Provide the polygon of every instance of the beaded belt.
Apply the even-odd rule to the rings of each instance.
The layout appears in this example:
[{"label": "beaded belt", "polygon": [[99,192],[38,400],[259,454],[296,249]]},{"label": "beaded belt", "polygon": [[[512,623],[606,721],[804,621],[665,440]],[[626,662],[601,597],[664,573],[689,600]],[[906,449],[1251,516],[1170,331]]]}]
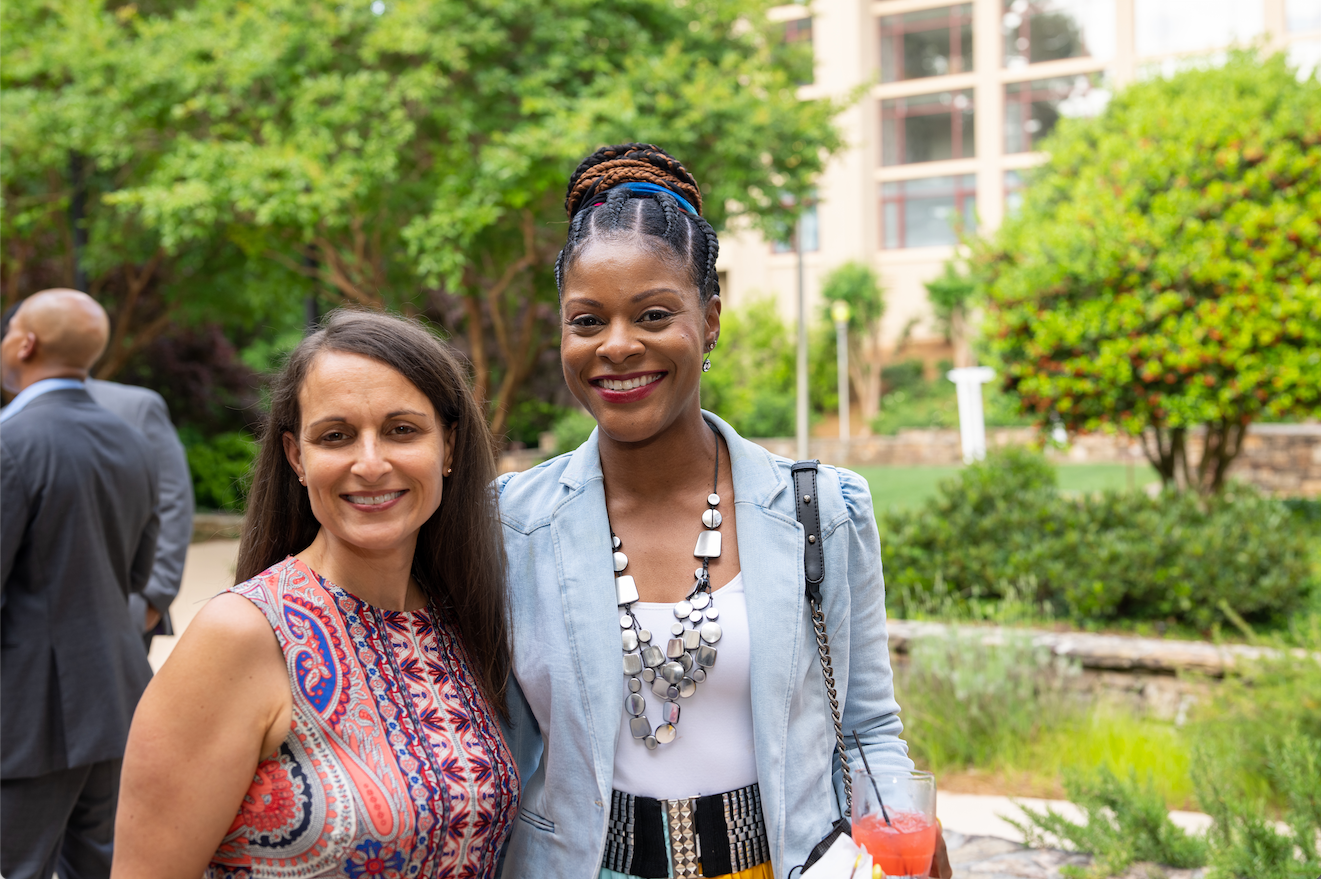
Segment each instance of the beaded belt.
[{"label": "beaded belt", "polygon": [[757,783],[737,790],[703,797],[661,800],[613,791],[603,868],[647,879],[666,879],[673,877],[711,877],[746,870],[768,861],[771,856]]}]

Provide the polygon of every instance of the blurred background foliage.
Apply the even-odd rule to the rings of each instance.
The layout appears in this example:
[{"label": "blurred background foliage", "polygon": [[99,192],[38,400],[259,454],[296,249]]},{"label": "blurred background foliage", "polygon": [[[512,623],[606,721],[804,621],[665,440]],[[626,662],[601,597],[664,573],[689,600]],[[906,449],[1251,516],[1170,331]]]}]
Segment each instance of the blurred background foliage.
[{"label": "blurred background foliage", "polygon": [[[786,43],[762,0],[622,0],[618,3],[409,0],[343,5],[310,0],[71,3],[60,0],[15,0],[0,7],[0,111],[7,122],[0,150],[0,284],[6,305],[45,286],[82,286],[108,307],[115,328],[99,377],[150,382],[168,396],[180,426],[194,426],[202,444],[250,428],[260,402],[256,387],[319,309],[346,303],[426,316],[467,355],[496,435],[531,445],[566,412],[556,356],[559,317],[551,268],[564,235],[563,187],[576,161],[602,143],[654,140],[685,160],[705,189],[706,215],[718,229],[737,217],[779,239],[793,223],[792,202],[805,196],[840,139],[831,121],[841,107],[829,100],[799,101],[796,88],[812,65],[810,45]],[[218,376],[170,376],[184,348]],[[230,346],[194,347],[219,333]]]},{"label": "blurred background foliage", "polygon": [[[1140,438],[1165,484],[1205,492],[1220,491],[1250,423],[1264,417],[1308,417],[1321,413],[1321,168],[1321,78],[1299,77],[1281,54],[1264,59],[1253,51],[1238,51],[1219,67],[1196,67],[1126,86],[1096,118],[1063,120],[1041,146],[1049,160],[1029,173],[1022,209],[987,240],[971,239],[973,277],[985,295],[984,337],[1008,390],[1043,424],[1057,419],[1070,431],[1119,430]],[[1188,433],[1201,427],[1206,431],[1205,451],[1197,461],[1187,453]]]},{"label": "blurred background foliage", "polygon": [[976,619],[1020,608],[1022,618],[1059,619],[1087,626],[1147,621],[1202,634],[1255,624],[1285,629],[1298,613],[1315,608],[1321,587],[1318,553],[1321,529],[1287,504],[1235,483],[1219,496],[1204,498],[1195,493],[1114,491],[1068,497],[1060,492],[1055,469],[1037,452],[1013,448],[992,452],[986,461],[968,467],[941,485],[936,497],[916,509],[889,511],[879,521],[886,576],[887,605],[896,616],[907,618]]}]

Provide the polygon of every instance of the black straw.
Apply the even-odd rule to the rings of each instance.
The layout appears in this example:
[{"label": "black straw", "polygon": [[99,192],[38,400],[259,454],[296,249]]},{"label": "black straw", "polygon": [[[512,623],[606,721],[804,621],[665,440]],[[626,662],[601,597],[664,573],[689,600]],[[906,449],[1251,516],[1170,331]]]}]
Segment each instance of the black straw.
[{"label": "black straw", "polygon": [[886,822],[887,826],[893,826],[889,818],[886,810],[875,779],[871,772],[868,760],[862,746],[856,730],[851,733],[857,745],[870,781],[879,803],[884,818]]}]

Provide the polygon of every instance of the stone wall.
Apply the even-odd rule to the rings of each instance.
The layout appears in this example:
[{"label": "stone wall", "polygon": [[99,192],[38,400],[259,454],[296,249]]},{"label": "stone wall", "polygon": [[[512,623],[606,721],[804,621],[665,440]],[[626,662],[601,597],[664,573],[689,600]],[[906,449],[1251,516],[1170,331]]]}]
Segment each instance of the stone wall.
[{"label": "stone wall", "polygon": [[[1230,475],[1273,493],[1321,498],[1321,424],[1262,424],[1251,426],[1241,454],[1231,467]],[[962,460],[961,442],[957,430],[904,430],[893,436],[854,437],[845,448],[838,438],[812,437],[809,454],[827,463],[853,467],[872,466],[958,465]],[[1052,449],[1047,453],[1053,460],[1070,463],[1146,463],[1140,443],[1128,437],[1099,434],[1075,437],[1066,449]],[[1037,435],[1033,428],[992,428],[987,431],[987,445],[992,448],[1033,443]],[[768,450],[787,457],[795,457],[794,438],[755,439]],[[1201,437],[1193,436],[1188,444],[1195,458],[1200,455]]]}]

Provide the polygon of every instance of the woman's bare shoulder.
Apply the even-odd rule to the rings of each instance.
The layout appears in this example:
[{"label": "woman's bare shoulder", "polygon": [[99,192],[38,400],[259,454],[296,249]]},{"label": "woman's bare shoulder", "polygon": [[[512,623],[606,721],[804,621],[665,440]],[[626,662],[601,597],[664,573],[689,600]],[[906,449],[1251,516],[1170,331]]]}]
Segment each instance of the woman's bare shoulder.
[{"label": "woman's bare shoulder", "polygon": [[270,623],[262,611],[253,602],[239,594],[225,592],[210,599],[186,628],[161,671],[162,677],[185,666],[192,675],[200,671],[194,666],[203,665],[214,671],[225,669],[252,671],[261,666],[284,669],[283,653]]}]

